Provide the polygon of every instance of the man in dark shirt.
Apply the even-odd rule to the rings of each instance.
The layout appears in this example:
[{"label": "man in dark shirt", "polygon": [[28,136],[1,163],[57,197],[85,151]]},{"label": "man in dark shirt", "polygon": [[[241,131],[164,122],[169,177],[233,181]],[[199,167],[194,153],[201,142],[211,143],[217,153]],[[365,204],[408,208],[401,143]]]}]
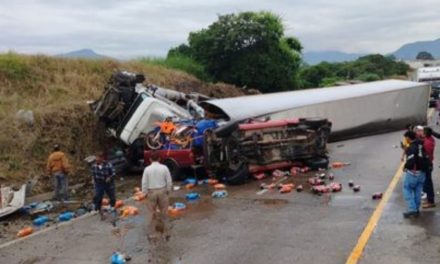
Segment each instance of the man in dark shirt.
[{"label": "man in dark shirt", "polygon": [[408,137],[410,144],[406,152],[406,161],[404,167],[404,172],[403,193],[405,200],[407,204],[407,211],[402,215],[406,218],[413,217],[411,216],[418,217],[419,215],[419,211],[421,200],[421,196],[424,183],[425,179],[425,172],[427,168],[425,160],[426,158],[423,147],[423,143],[416,139],[416,134],[413,132],[409,132]]},{"label": "man in dark shirt", "polygon": [[92,165],[92,174],[95,190],[95,195],[93,201],[95,206],[95,210],[99,211],[102,217],[101,206],[103,197],[105,192],[110,200],[110,205],[113,209],[116,201],[115,196],[115,184],[114,179],[116,175],[115,170],[112,164],[106,161],[104,153],[101,152],[97,154],[95,164]]}]

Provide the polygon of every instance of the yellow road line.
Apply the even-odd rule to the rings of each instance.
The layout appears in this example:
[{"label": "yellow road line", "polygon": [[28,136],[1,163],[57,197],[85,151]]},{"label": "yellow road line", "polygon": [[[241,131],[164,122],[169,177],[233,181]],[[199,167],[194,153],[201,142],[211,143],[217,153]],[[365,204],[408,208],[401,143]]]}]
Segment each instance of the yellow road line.
[{"label": "yellow road line", "polygon": [[[382,214],[386,204],[387,204],[396,186],[400,179],[403,174],[403,169],[404,163],[401,163],[386,191],[384,194],[382,199],[371,216],[361,235],[358,240],[356,245],[353,249],[346,262],[346,264],[356,264],[359,260],[377,224]],[[428,123],[434,113],[434,109],[428,109]]]},{"label": "yellow road line", "polygon": [[345,264],[354,264],[358,263],[363,251],[371,236],[371,235],[375,228],[383,212],[383,211],[393,192],[395,187],[399,181],[403,173],[403,163],[401,163],[393,178],[391,182],[378,205],[370,218],[356,245],[352,251]]}]

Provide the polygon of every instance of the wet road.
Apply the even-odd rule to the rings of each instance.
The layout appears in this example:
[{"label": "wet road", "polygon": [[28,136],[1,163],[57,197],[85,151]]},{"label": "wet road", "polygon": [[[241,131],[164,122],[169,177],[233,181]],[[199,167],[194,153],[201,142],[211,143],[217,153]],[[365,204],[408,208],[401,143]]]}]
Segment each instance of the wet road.
[{"label": "wet road", "polygon": [[[211,186],[200,186],[194,189],[202,194],[202,199],[189,205],[184,217],[172,221],[172,236],[169,242],[162,241],[152,244],[147,241],[144,228],[144,208],[140,203],[141,215],[130,219],[127,235],[124,240],[126,250],[133,258],[132,263],[336,263],[344,263],[355,245],[378,202],[370,199],[373,192],[384,192],[395,174],[400,162],[400,149],[392,145],[399,145],[401,133],[391,133],[331,144],[330,149],[332,160],[350,162],[351,166],[334,170],[335,181],[343,183],[343,191],[339,193],[317,196],[309,192],[281,194],[274,192],[256,195],[260,182],[251,181],[246,186],[228,187],[229,194],[227,198],[214,200],[209,196],[213,190]],[[0,247],[0,259],[6,263],[108,263],[111,252],[121,246],[118,237],[112,233],[113,227],[107,222],[101,222],[95,215],[29,238],[6,247]],[[361,263],[437,263],[440,256],[440,216],[436,209],[424,213],[419,220],[403,220],[401,214],[404,209],[399,183],[384,211],[383,215],[364,252]],[[361,191],[355,194],[347,185],[350,179],[361,185]],[[181,190],[173,194],[173,201],[182,200],[187,190]],[[293,179],[296,184],[304,182],[309,176],[301,175]]]}]

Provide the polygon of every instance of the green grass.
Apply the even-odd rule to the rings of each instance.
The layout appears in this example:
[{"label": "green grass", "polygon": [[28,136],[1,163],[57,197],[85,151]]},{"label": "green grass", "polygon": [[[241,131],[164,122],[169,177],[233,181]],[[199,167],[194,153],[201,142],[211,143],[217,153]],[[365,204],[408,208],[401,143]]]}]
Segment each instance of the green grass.
[{"label": "green grass", "polygon": [[15,80],[22,80],[29,76],[30,76],[31,70],[30,72],[30,67],[26,64],[26,60],[21,56],[11,52],[4,54],[0,54],[0,77],[3,76],[8,79]]},{"label": "green grass", "polygon": [[145,64],[149,64],[162,66],[167,68],[180,70],[195,76],[200,79],[206,81],[211,81],[203,66],[190,57],[182,55],[173,55],[166,58],[154,58],[150,57],[140,59],[141,62]]}]

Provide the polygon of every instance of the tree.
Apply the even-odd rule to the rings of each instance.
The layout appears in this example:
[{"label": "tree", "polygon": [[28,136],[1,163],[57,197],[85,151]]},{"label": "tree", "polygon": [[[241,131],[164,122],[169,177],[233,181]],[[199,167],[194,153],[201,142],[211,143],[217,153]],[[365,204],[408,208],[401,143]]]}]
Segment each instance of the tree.
[{"label": "tree", "polygon": [[190,33],[188,40],[189,51],[181,46],[173,50],[187,53],[203,65],[207,73],[216,81],[222,81],[241,86],[255,87],[264,92],[287,90],[297,88],[297,73],[301,61],[300,54],[302,47],[299,41],[292,37],[284,37],[284,30],[280,17],[268,12],[243,12],[245,13],[223,15],[206,29]]},{"label": "tree", "polygon": [[426,51],[422,51],[418,53],[416,57],[417,60],[434,60],[434,58],[432,54]]}]

